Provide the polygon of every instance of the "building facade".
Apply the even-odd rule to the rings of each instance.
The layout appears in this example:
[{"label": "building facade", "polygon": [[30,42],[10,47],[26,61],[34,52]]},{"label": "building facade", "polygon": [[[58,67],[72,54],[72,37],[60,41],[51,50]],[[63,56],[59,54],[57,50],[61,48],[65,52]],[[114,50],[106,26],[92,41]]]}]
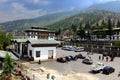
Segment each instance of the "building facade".
[{"label": "building facade", "polygon": [[47,28],[37,27],[31,27],[31,29],[25,30],[26,39],[37,39],[35,40],[39,39],[50,40],[54,40],[55,34],[55,32],[51,31],[50,32]]},{"label": "building facade", "polygon": [[11,40],[13,45],[14,52],[19,54],[20,57],[29,57],[29,59],[34,61],[35,60],[39,60],[43,61],[41,60],[55,59],[56,57],[56,47],[59,43],[58,41],[54,40],[55,34],[54,32],[50,31],[46,28],[36,27],[31,27],[31,29],[27,30],[25,30],[25,35],[26,35],[25,37],[27,38],[23,39],[15,39]]},{"label": "building facade", "polygon": [[96,30],[92,31],[92,39],[95,40],[110,40],[111,37],[111,40],[114,40],[112,41],[116,40],[120,40],[120,28],[114,28],[112,31],[112,32],[111,36],[107,35],[110,33],[108,33],[108,29],[100,30]]}]

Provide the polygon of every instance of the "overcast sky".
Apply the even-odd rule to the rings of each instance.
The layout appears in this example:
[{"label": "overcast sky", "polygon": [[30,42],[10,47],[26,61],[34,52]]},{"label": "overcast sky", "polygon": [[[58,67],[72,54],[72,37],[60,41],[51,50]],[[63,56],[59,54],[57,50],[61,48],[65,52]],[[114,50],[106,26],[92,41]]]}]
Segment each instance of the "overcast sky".
[{"label": "overcast sky", "polygon": [[77,9],[79,10],[87,7],[91,5],[96,4],[103,3],[111,1],[120,1],[120,0],[0,0],[0,22],[2,22],[14,20],[27,18],[31,18],[36,17],[47,14],[59,12],[68,11],[72,10]]}]

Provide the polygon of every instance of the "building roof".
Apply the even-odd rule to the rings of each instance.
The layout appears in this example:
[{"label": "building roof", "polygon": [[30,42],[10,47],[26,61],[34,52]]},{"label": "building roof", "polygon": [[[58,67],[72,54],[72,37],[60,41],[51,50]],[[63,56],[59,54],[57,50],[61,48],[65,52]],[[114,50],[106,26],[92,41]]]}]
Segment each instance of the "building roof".
[{"label": "building roof", "polygon": [[41,29],[27,29],[29,30],[25,30],[25,32],[41,32],[52,33],[56,33],[54,31],[50,31]]},{"label": "building roof", "polygon": [[55,40],[35,40],[31,39],[31,40],[26,41],[29,42],[32,44],[59,44],[59,42]]},{"label": "building roof", "polygon": [[25,43],[28,39],[12,39],[11,41],[20,43],[20,42],[24,43],[23,42]]},{"label": "building roof", "polygon": [[12,59],[17,60],[19,59],[12,53],[7,51],[0,50],[0,56],[1,58],[5,58],[7,53],[9,54]]},{"label": "building roof", "polygon": [[13,39],[10,41],[21,43],[25,43],[38,44],[59,44],[61,42],[54,40],[41,40],[29,39]]},{"label": "building roof", "polygon": [[[104,29],[100,30],[93,30],[93,32],[99,32],[108,31],[108,29]],[[116,31],[120,31],[120,28],[114,28],[111,30]]]}]

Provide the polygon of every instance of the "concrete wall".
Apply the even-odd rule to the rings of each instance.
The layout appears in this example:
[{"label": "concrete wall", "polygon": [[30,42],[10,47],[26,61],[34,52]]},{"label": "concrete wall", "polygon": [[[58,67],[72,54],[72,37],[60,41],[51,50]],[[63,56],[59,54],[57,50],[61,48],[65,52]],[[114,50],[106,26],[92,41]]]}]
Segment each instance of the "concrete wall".
[{"label": "concrete wall", "polygon": [[[34,59],[35,60],[42,60],[40,61],[44,60],[48,60],[48,50],[53,50],[53,59],[56,58],[56,46],[52,47],[32,47],[30,43],[28,46],[28,55],[30,58],[29,50],[32,50],[32,56]],[[36,51],[40,51],[40,57],[36,57]]]}]

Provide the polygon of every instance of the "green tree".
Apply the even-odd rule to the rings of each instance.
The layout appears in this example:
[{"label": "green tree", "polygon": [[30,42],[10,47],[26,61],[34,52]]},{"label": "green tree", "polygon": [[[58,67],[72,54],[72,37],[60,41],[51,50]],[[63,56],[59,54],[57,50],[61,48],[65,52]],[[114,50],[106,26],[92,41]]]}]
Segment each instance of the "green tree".
[{"label": "green tree", "polygon": [[84,29],[80,29],[77,31],[77,35],[82,39],[85,39],[86,35],[85,30]]},{"label": "green tree", "polygon": [[89,23],[86,23],[85,26],[86,31],[87,30],[91,29],[91,27]]},{"label": "green tree", "polygon": [[10,41],[13,37],[13,33],[9,32],[11,33],[7,33],[4,31],[0,30],[0,49],[5,49],[9,44],[10,46]]},{"label": "green tree", "polygon": [[118,19],[117,26],[118,27],[120,27],[120,21]]},{"label": "green tree", "polygon": [[11,73],[11,69],[12,71],[15,65],[14,64],[14,60],[10,57],[11,56],[7,53],[3,63],[3,74],[7,74]]},{"label": "green tree", "polygon": [[58,29],[55,33],[56,37],[57,35],[57,40],[59,36],[60,38],[61,30],[62,29]]},{"label": "green tree", "polygon": [[120,47],[120,41],[118,40],[116,41],[114,41],[113,45],[116,47]]},{"label": "green tree", "polygon": [[71,27],[71,28],[73,32],[73,36],[76,37],[77,26],[72,24]]},{"label": "green tree", "polygon": [[111,36],[113,35],[113,32],[111,20],[109,17],[108,22],[108,26],[107,24],[108,28],[107,34],[109,35],[109,39],[111,40]]},{"label": "green tree", "polygon": [[4,44],[6,39],[6,35],[5,31],[0,30],[0,49],[3,49],[3,44]]}]

